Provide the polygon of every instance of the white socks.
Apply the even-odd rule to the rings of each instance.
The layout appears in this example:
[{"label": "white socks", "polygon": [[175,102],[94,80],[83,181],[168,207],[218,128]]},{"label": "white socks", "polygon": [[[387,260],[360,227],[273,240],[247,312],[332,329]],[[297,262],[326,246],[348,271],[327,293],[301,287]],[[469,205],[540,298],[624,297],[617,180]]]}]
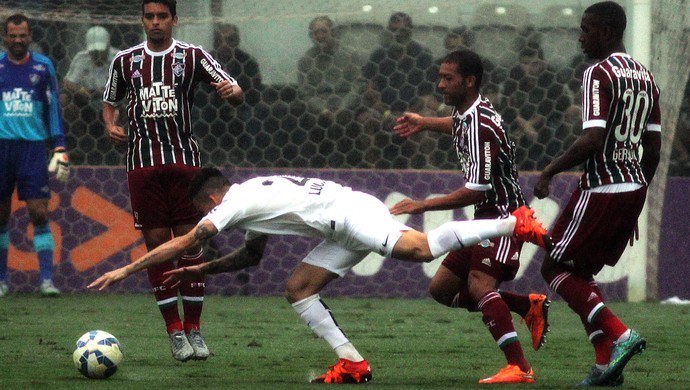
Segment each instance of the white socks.
[{"label": "white socks", "polygon": [[326,341],[335,351],[339,357],[356,362],[364,359],[349,341],[342,331],[337,325],[329,309],[323,304],[318,293],[311,296],[291,304],[300,317],[312,330],[315,334]]},{"label": "white socks", "polygon": [[504,219],[495,219],[464,221],[456,221],[448,222],[428,232],[427,236],[430,249],[432,254],[435,258],[453,250],[458,249],[479,243],[483,240],[500,236],[508,236],[512,235],[515,225],[516,219],[513,215]]}]

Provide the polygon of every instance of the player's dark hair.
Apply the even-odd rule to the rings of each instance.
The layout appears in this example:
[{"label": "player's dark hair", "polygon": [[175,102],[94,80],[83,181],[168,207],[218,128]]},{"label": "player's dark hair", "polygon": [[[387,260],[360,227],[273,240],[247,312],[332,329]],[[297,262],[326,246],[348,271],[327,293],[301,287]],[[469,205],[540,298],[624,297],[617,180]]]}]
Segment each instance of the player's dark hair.
[{"label": "player's dark hair", "polygon": [[476,81],[475,83],[477,91],[480,89],[484,72],[482,60],[478,54],[470,50],[457,50],[446,55],[443,60],[443,63],[453,64],[457,66],[457,72],[463,76],[463,77],[474,76]]},{"label": "player's dark hair", "polygon": [[7,18],[5,23],[4,30],[4,31],[6,35],[8,31],[8,27],[10,23],[14,25],[19,25],[25,22],[27,23],[29,32],[31,32],[31,25],[29,19],[25,15],[21,14],[13,14]]},{"label": "player's dark hair", "polygon": [[143,15],[145,5],[151,3],[160,3],[168,7],[170,13],[172,17],[176,17],[176,0],[143,0],[142,3],[142,13]]},{"label": "player's dark hair", "polygon": [[195,199],[197,196],[201,195],[205,197],[210,194],[221,191],[225,186],[229,186],[230,184],[229,180],[222,174],[220,170],[214,167],[204,167],[196,173],[190,182],[189,189],[189,195],[191,199]]},{"label": "player's dark hair", "polygon": [[611,28],[616,39],[622,39],[627,25],[627,20],[625,12],[622,6],[612,1],[603,1],[605,2],[596,3],[585,9],[584,13],[588,13],[596,16],[596,23],[600,26],[607,26]]}]

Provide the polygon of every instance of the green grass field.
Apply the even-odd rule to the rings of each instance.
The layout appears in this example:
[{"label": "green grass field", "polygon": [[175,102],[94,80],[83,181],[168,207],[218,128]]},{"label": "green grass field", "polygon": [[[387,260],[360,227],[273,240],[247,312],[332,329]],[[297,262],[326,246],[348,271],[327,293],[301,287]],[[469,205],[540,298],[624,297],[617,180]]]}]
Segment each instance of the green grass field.
[{"label": "green grass field", "polygon": [[[206,297],[203,331],[213,356],[207,361],[180,363],[172,359],[161,319],[150,295],[68,294],[57,299],[45,299],[32,294],[14,294],[0,300],[0,389],[182,389],[277,389],[314,388],[307,380],[338,360],[326,343],[316,338],[281,297]],[[445,308],[430,300],[326,298],[341,326],[372,366],[374,379],[366,388],[411,389],[487,388],[476,383],[479,378],[489,376],[506,364],[482,322],[479,314]],[[690,345],[687,334],[690,307],[653,304],[611,303],[612,310],[648,338],[648,351],[630,362],[625,372],[625,387],[633,389],[690,389],[690,378],[684,374],[690,359]],[[535,370],[538,382],[528,387],[543,389],[571,388],[587,373],[593,361],[593,353],[576,316],[561,302],[554,302],[550,311],[551,332],[546,345],[537,353],[530,348],[527,329],[514,318],[527,357]],[[109,379],[100,381],[83,378],[73,366],[71,355],[74,344],[80,335],[93,328],[112,332],[123,344],[125,359],[119,371]]]}]

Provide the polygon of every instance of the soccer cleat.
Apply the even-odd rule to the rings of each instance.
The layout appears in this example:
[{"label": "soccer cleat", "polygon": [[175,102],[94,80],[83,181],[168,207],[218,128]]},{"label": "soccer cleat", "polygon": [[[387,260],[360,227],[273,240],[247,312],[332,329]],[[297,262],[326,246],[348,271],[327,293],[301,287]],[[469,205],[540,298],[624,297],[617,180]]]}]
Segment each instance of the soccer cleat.
[{"label": "soccer cleat", "polygon": [[40,292],[42,296],[49,297],[54,297],[59,296],[60,292],[53,284],[52,280],[48,279],[44,280],[43,280],[40,286]]},{"label": "soccer cleat", "polygon": [[582,381],[577,384],[577,386],[591,386],[610,387],[614,387],[623,386],[624,378],[622,373],[618,376],[614,378],[613,377],[604,382],[601,381],[601,374],[605,371],[600,369],[595,366],[593,366],[589,374]]},{"label": "soccer cleat", "polygon": [[186,335],[187,338],[194,352],[193,360],[205,360],[209,357],[210,353],[208,348],[205,342],[203,337],[198,329],[194,329]]},{"label": "soccer cleat", "polygon": [[491,384],[514,383],[533,383],[535,382],[533,369],[531,367],[528,372],[524,372],[517,365],[508,365],[491,377],[478,380],[480,384]]},{"label": "soccer cleat", "polygon": [[325,384],[338,383],[357,384],[366,383],[372,380],[372,373],[368,362],[365,360],[358,362],[353,362],[349,360],[340,358],[337,364],[330,366],[328,371],[324,374],[311,380],[311,383],[323,383]]},{"label": "soccer cleat", "polygon": [[548,310],[551,302],[546,295],[540,294],[529,294],[530,305],[530,309],[523,319],[531,333],[532,341],[532,346],[535,351],[539,350],[541,346],[543,346],[546,340],[546,336],[550,329],[548,321]]},{"label": "soccer cleat", "polygon": [[174,332],[170,334],[169,333],[172,354],[175,359],[182,362],[186,362],[194,357],[194,350],[192,346],[189,342],[183,330],[179,330]]},{"label": "soccer cleat", "polygon": [[513,236],[519,240],[532,243],[548,250],[553,246],[550,238],[547,234],[547,230],[544,227],[541,222],[536,219],[534,215],[534,210],[526,206],[521,206],[512,212],[512,215],[516,217],[516,223],[513,232]]},{"label": "soccer cleat", "polygon": [[629,360],[636,354],[641,354],[646,348],[646,339],[633,330],[631,330],[629,338],[625,341],[619,343],[615,342],[612,346],[612,354],[610,359],[608,368],[600,375],[600,382],[603,383],[622,375],[624,369]]},{"label": "soccer cleat", "polygon": [[9,291],[9,288],[6,282],[4,281],[0,281],[0,297],[3,297],[7,295]]}]

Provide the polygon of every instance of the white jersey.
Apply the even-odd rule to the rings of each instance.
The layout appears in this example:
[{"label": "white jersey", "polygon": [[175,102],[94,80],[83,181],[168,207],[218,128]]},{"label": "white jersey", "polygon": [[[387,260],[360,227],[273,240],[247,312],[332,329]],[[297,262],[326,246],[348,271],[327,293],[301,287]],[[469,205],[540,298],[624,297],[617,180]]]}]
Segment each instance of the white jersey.
[{"label": "white jersey", "polygon": [[201,220],[211,221],[218,230],[242,229],[247,231],[247,238],[252,238],[252,232],[263,234],[296,235],[332,239],[336,232],[336,226],[341,229],[345,216],[345,202],[338,203],[338,199],[346,199],[352,192],[351,188],[327,180],[289,176],[269,176],[254,178],[239,184],[232,185],[220,204]]}]

